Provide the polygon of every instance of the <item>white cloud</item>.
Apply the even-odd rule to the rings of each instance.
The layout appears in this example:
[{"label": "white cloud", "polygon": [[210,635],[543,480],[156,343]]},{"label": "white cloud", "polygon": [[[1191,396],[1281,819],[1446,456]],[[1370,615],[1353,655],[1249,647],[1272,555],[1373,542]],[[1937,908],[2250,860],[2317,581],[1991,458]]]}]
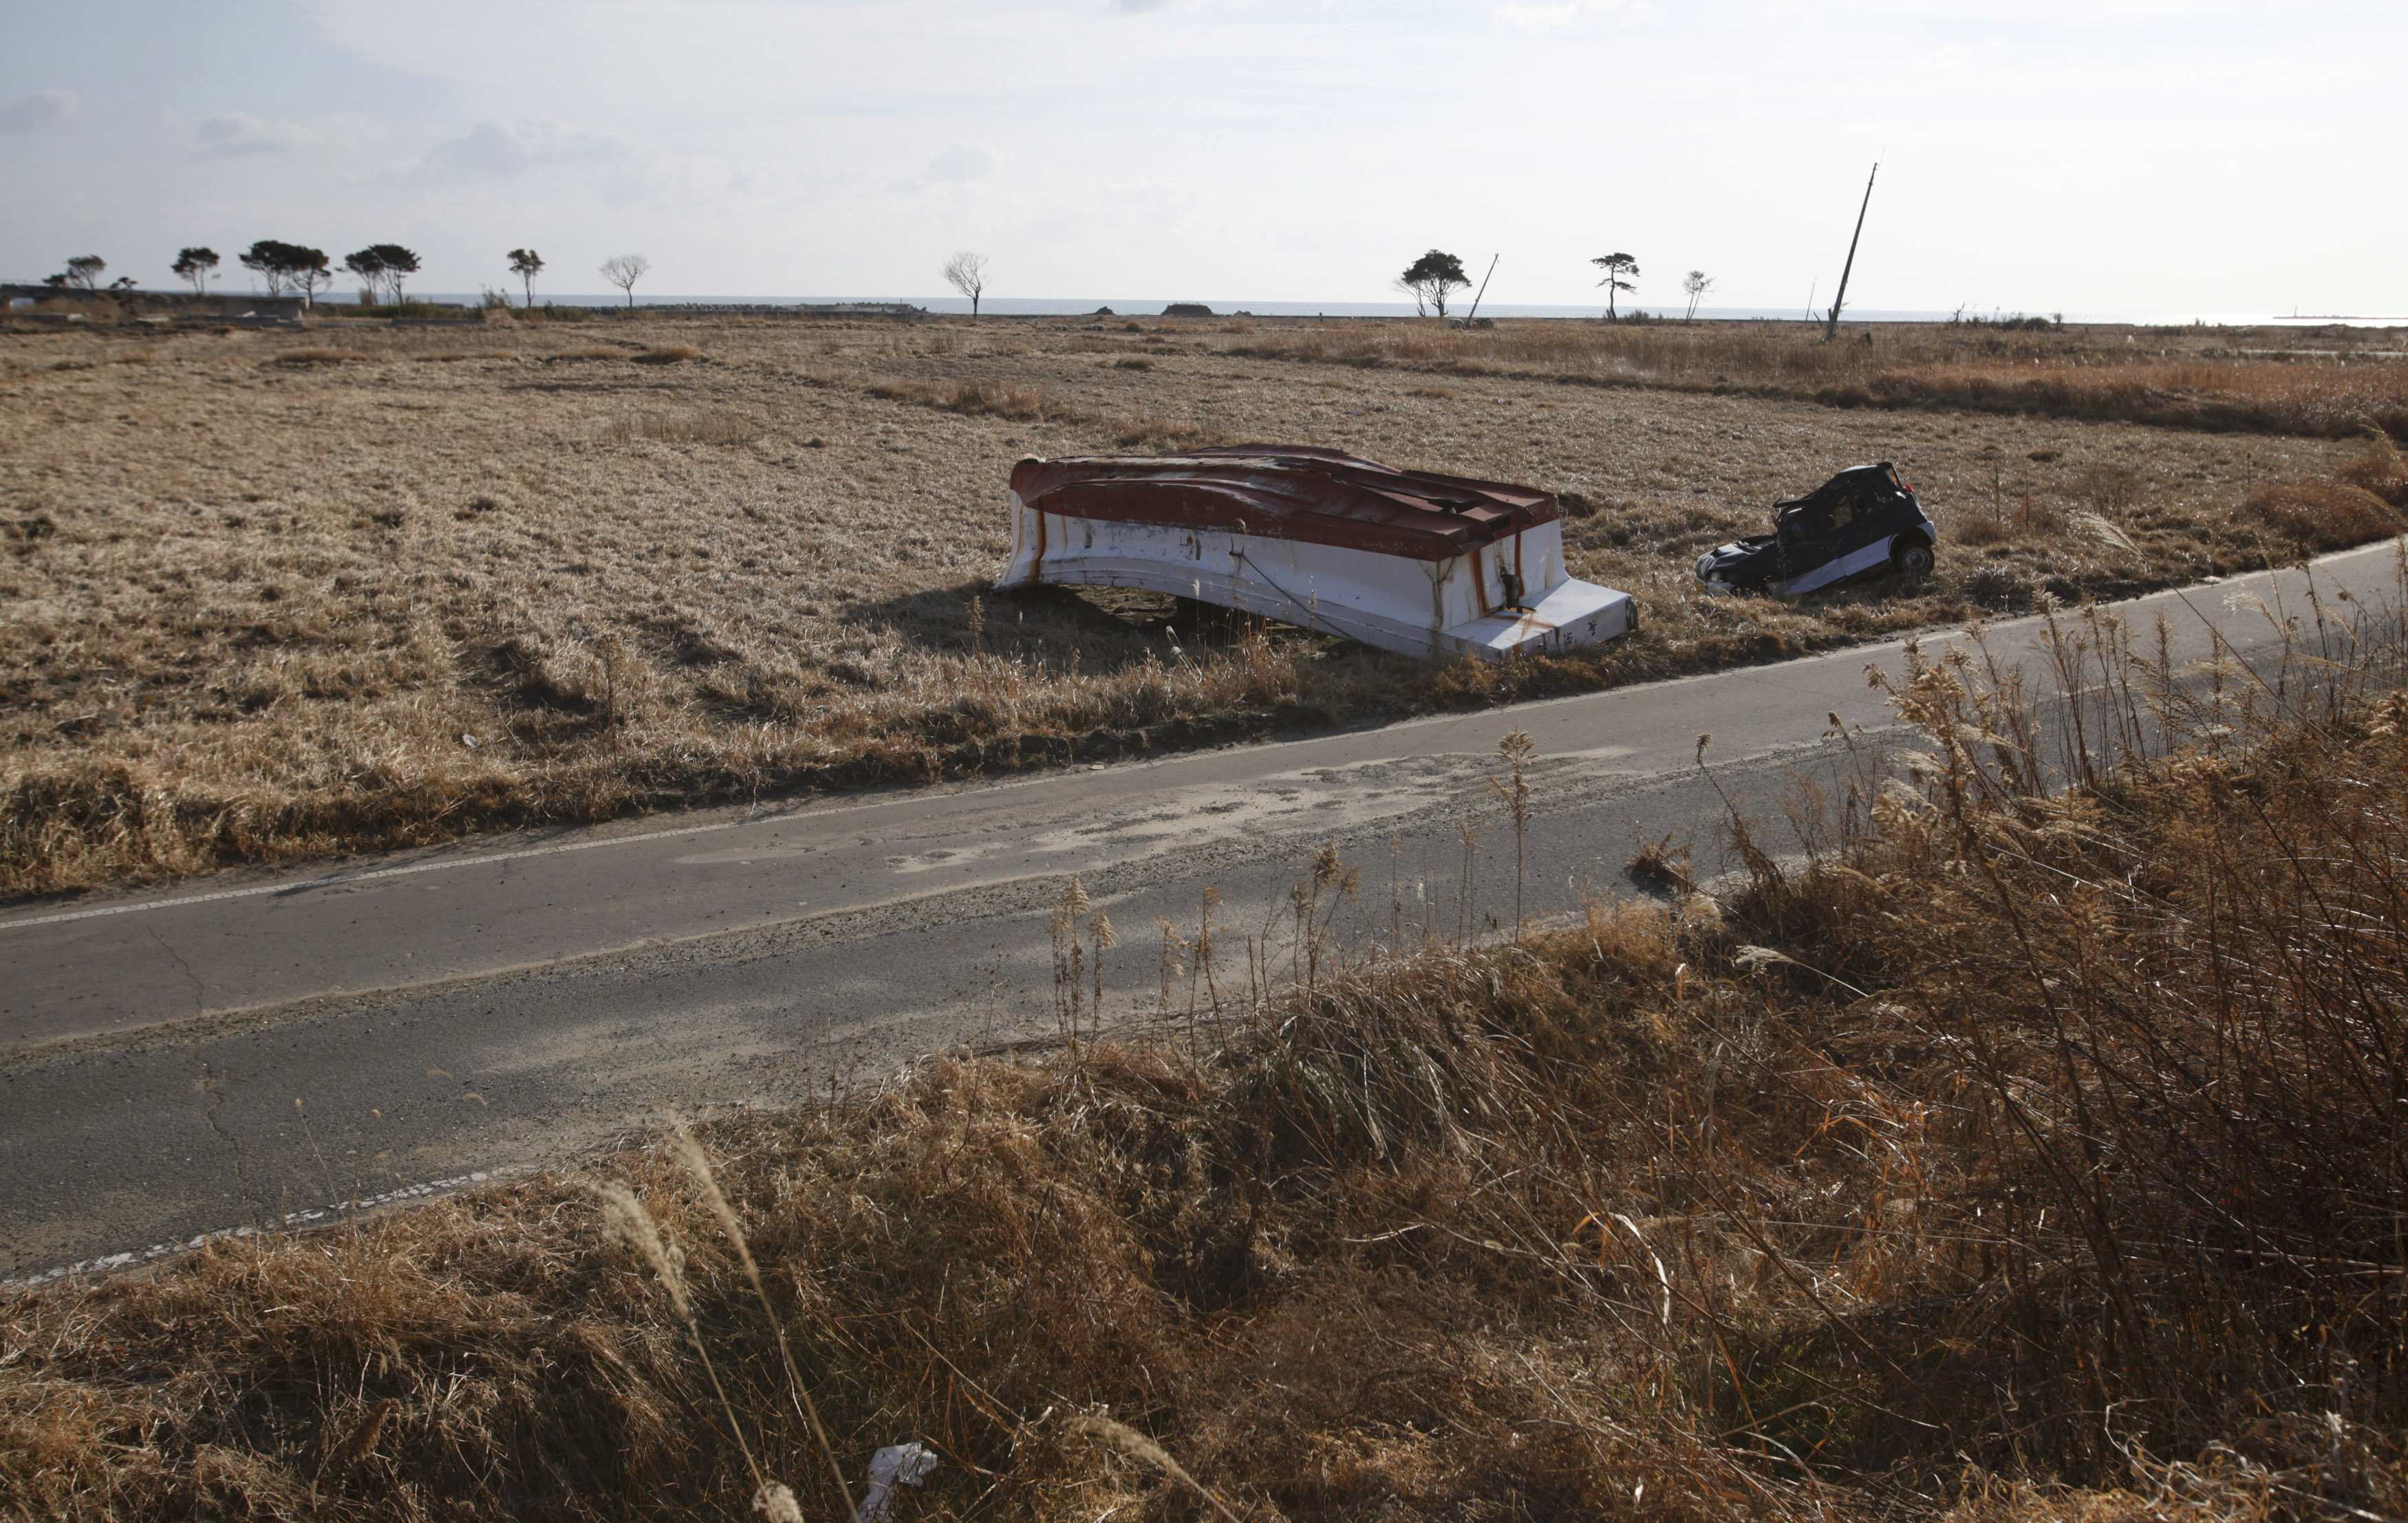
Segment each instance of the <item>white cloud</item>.
[{"label": "white cloud", "polygon": [[941,186],[965,187],[992,177],[998,164],[994,154],[985,149],[958,142],[937,152],[918,174],[896,178],[888,184],[890,192],[910,196]]},{"label": "white cloud", "polygon": [[1640,7],[1624,0],[1562,0],[1553,4],[1506,4],[1496,7],[1491,15],[1499,24],[1525,32],[1553,31],[1567,28],[1585,18],[1613,15],[1628,20],[1635,17]]},{"label": "white cloud", "polygon": [[969,145],[956,144],[944,149],[930,160],[925,172],[927,179],[953,183],[963,183],[986,178],[994,172],[996,162],[994,155],[985,149]]},{"label": "white cloud", "polygon": [[203,154],[213,157],[236,158],[291,153],[324,142],[324,135],[300,122],[264,119],[244,113],[228,113],[212,117],[200,123],[194,134],[194,144]]},{"label": "white cloud", "polygon": [[21,135],[62,127],[77,115],[79,103],[74,92],[63,90],[43,90],[0,106],[0,134]]},{"label": "white cloud", "polygon": [[478,121],[466,133],[439,143],[426,154],[418,173],[421,178],[440,178],[461,175],[514,176],[533,167],[619,160],[627,157],[630,147],[619,139],[574,129],[548,121]]},{"label": "white cloud", "polygon": [[1499,23],[1524,31],[1551,30],[1570,25],[1579,15],[1579,7],[1574,3],[1540,6],[1512,4],[1497,7],[1493,14]]}]

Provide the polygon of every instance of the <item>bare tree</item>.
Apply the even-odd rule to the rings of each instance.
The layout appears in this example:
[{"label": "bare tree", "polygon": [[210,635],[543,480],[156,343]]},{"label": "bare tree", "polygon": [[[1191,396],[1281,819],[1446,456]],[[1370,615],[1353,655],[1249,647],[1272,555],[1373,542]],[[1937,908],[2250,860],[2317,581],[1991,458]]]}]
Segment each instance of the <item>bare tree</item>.
[{"label": "bare tree", "polygon": [[634,285],[649,273],[651,265],[647,256],[637,253],[615,256],[604,262],[599,270],[609,283],[620,288],[626,294],[627,306],[632,310],[632,292]]},{"label": "bare tree", "polygon": [[89,292],[96,289],[98,278],[107,267],[105,259],[95,254],[69,258],[65,263],[66,284],[73,288]]},{"label": "bare tree", "polygon": [[968,251],[957,251],[945,263],[942,270],[943,277],[958,292],[973,303],[973,318],[978,315],[985,282],[984,272],[988,263],[988,256]]},{"label": "bare tree", "polygon": [[221,256],[213,249],[204,246],[183,248],[171,268],[172,273],[191,282],[195,297],[206,295],[206,285],[221,262]]},{"label": "bare tree", "polygon": [[525,308],[532,310],[532,278],[544,268],[545,262],[533,249],[522,248],[510,250],[508,256],[509,270],[523,278],[525,299]]},{"label": "bare tree", "polygon": [[1683,288],[1689,299],[1687,310],[1684,320],[1692,320],[1702,297],[1714,284],[1714,279],[1701,270],[1693,269],[1684,278]]}]

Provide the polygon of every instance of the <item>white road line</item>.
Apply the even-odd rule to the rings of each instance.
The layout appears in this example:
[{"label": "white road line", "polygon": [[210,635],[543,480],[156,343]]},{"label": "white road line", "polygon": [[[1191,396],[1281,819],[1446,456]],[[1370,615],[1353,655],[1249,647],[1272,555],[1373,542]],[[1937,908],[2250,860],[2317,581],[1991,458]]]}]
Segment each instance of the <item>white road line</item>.
[{"label": "white road line", "polygon": [[[716,833],[766,822],[755,817],[497,852],[487,852],[293,882],[278,882],[151,900],[138,900],[17,918],[0,918],[0,932],[234,900],[311,891],[427,873],[477,867],[611,847],[626,846]],[[888,807],[916,800],[892,797],[848,804],[823,805],[810,811],[816,818]],[[1477,713],[1412,719],[1390,728],[1440,727],[1490,717]],[[1061,782],[1065,773],[1049,774],[987,785],[985,791],[996,791]],[[1335,737],[1316,736],[1262,747],[1263,753],[1323,744]],[[1590,701],[1599,694],[1571,694],[1524,706],[1538,707]],[[1150,766],[1191,759],[1187,754],[1138,763]]]},{"label": "white road line", "polygon": [[294,893],[433,872],[480,866],[598,848],[709,833],[762,822],[757,819],[734,819],[677,828],[422,862],[291,883],[270,883],[158,900],[130,902],[17,919],[0,920],[0,932],[246,898]]},{"label": "white road line", "polygon": [[[0,918],[0,932],[232,900],[301,892],[416,875],[716,833],[764,822],[757,817],[401,865],[292,883],[274,883],[154,900],[135,901],[20,918]],[[1701,685],[1733,677],[1777,676],[1780,668],[1881,659],[1918,636],[1928,648],[1965,637],[1960,631],[1933,630],[1860,647],[1846,648],[1766,666],[1738,666],[1585,693],[1574,693],[1512,706],[1526,711],[1588,703],[1620,694],[1627,699],[1641,690]],[[2269,568],[2189,587],[2163,590],[2108,606],[2128,606],[2218,586],[2228,596],[2243,584],[2273,580],[2278,573]],[[1495,710],[1415,717],[1375,728],[1392,732],[1447,727],[1497,717]],[[910,795],[821,806],[810,811],[818,816],[864,812],[912,801]],[[983,790],[999,791],[1060,782],[1064,773],[1051,772],[986,785]],[[1260,746],[1261,754],[1316,746],[1345,737],[1340,735],[1314,735]],[[2310,567],[2393,547],[2380,543],[2316,557]],[[1148,767],[1168,766],[1206,753],[1177,753],[1137,763]],[[2001,629],[2038,622],[2028,616],[2008,621]]]},{"label": "white road line", "polygon": [[345,1202],[285,1213],[273,1228],[243,1226],[204,1231],[189,1239],[154,1244],[145,1248],[107,1255],[41,1271],[21,1278],[0,1279],[0,1292],[20,1293],[62,1279],[126,1269],[198,1250],[213,1242],[310,1230],[395,1204],[410,1203],[535,1172],[529,1165],[497,1167],[406,1186]]}]

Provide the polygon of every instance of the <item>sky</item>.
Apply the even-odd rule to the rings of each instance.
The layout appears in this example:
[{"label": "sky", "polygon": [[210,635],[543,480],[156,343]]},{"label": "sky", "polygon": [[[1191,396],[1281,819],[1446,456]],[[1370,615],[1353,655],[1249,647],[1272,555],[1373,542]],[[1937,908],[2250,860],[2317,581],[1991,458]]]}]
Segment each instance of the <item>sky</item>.
[{"label": "sky", "polygon": [[418,250],[423,292],[512,287],[505,251],[531,245],[549,262],[536,294],[603,292],[602,259],[641,251],[653,266],[637,294],[918,297],[944,294],[939,266],[957,249],[988,255],[991,296],[1386,301],[1395,274],[1433,246],[1496,271],[1495,303],[1592,303],[1598,254],[1633,253],[1644,303],[1677,303],[1684,271],[1713,275],[1712,306],[1799,306],[1835,285],[1869,167],[1882,164],[1848,300],[1858,308],[2224,314],[2408,312],[2408,206],[2396,169],[2408,129],[2408,6],[2390,0],[2234,4],[2150,0],[1068,0],[1035,6],[1002,0],[257,0],[245,6],[32,2],[0,34],[0,278],[39,278],[87,252],[152,286],[186,243],[221,250],[226,289],[249,289],[234,252],[264,236],[344,252],[380,241]]}]

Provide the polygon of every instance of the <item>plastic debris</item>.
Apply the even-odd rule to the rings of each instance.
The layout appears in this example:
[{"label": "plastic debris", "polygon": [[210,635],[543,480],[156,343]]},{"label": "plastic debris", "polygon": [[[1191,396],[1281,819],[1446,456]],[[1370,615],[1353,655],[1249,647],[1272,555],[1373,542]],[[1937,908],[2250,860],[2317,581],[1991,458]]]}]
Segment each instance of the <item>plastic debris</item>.
[{"label": "plastic debris", "polygon": [[752,1510],[773,1523],[804,1523],[804,1516],[792,1489],[781,1482],[769,1481],[763,1484],[753,1499]]},{"label": "plastic debris", "polygon": [[893,1488],[898,1485],[918,1487],[939,1462],[936,1454],[917,1441],[881,1448],[874,1454],[869,1467],[868,1487],[854,1514],[854,1523],[889,1523]]}]

